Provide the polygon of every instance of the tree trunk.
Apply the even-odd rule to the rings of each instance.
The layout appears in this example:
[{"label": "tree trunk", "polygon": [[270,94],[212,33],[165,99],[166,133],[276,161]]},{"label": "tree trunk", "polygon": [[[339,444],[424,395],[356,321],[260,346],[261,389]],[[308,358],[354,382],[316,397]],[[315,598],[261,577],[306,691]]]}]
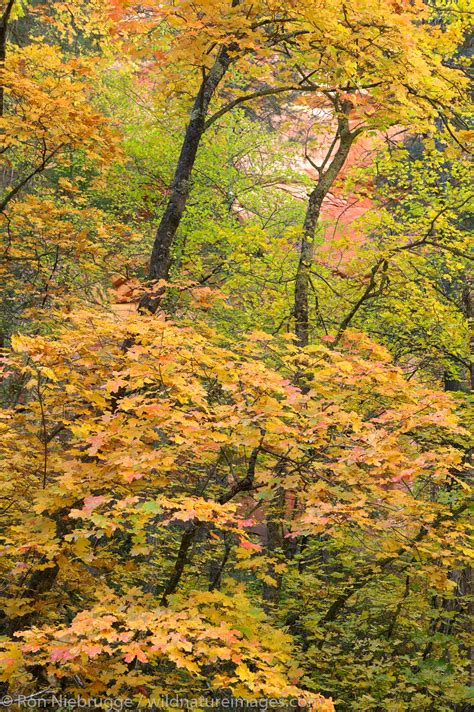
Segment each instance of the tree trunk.
[{"label": "tree trunk", "polygon": [[[9,0],[1,18],[0,19],[0,73],[2,75],[6,59],[6,45],[8,26],[9,21],[14,2],[14,0]],[[4,113],[4,97],[3,76],[0,79],[0,117],[2,117]]]},{"label": "tree trunk", "polygon": [[307,346],[309,342],[309,294],[310,270],[313,257],[314,243],[314,238],[322,204],[325,194],[320,188],[320,181],[310,194],[304,224],[300,250],[300,254],[295,283],[294,304],[295,331],[298,341],[298,345],[302,347]]},{"label": "tree trunk", "polygon": [[[444,609],[458,613],[460,620],[456,623],[472,638],[474,615],[474,569],[467,564],[463,569],[451,572],[450,578],[455,582],[454,598],[444,602]],[[473,281],[472,274],[467,274],[465,280],[465,284],[463,292],[463,302],[464,312],[468,322],[468,328],[469,350],[471,362],[466,381],[445,378],[445,391],[471,391],[474,387],[474,298],[472,285]],[[474,646],[470,645],[465,651],[468,662],[467,667],[469,678],[467,684],[470,688],[474,683]],[[467,467],[467,485],[472,485],[473,464],[472,449],[466,453]],[[456,706],[456,712],[464,712],[471,708],[467,705],[461,704]]]},{"label": "tree trunk", "polygon": [[323,201],[341,170],[346,160],[353,142],[360,132],[359,130],[351,132],[349,126],[348,115],[352,105],[347,101],[341,104],[342,113],[338,117],[338,127],[336,137],[339,141],[338,147],[331,160],[332,147],[324,161],[330,160],[328,167],[324,170],[320,169],[318,181],[310,194],[304,222],[299,261],[295,282],[294,305],[293,313],[295,321],[295,333],[300,347],[308,346],[310,335],[309,300],[310,269],[313,257],[314,241]]},{"label": "tree trunk", "polygon": [[474,278],[472,274],[467,274],[465,281],[465,286],[463,292],[463,302],[464,310],[468,323],[469,352],[470,356],[470,364],[468,384],[468,390],[474,390],[474,290],[473,286],[474,282]]},{"label": "tree trunk", "polygon": [[[278,559],[281,555],[283,551],[283,522],[285,503],[285,492],[282,487],[278,487],[271,503],[267,518],[266,527],[266,549],[269,555],[273,559]],[[280,598],[282,581],[282,575],[275,570],[273,564],[269,564],[267,574],[274,582],[264,581],[263,586],[263,594],[264,608],[269,611],[278,604]]]},{"label": "tree trunk", "polygon": [[[22,590],[18,592],[17,597],[20,599],[24,598],[36,601],[41,595],[49,593],[53,587],[57,579],[60,569],[59,565],[56,559],[48,560],[46,556],[43,556],[37,567],[33,569],[24,584]],[[36,611],[32,610],[24,614],[10,617],[6,615],[0,615],[0,634],[6,635],[11,637],[17,632],[31,625],[36,616]],[[56,538],[60,540],[74,528],[73,521],[68,517],[70,509],[63,509],[57,512],[55,519],[56,523]]]},{"label": "tree trunk", "polygon": [[[172,260],[171,254],[180,222],[184,214],[190,191],[190,181],[199,145],[205,129],[205,124],[209,106],[219,84],[226,73],[232,61],[231,53],[236,50],[237,46],[232,45],[221,49],[212,67],[203,79],[192,109],[186,130],[178,162],[172,183],[170,196],[163,216],[156,232],[149,265],[148,278],[153,281],[168,278]],[[143,297],[140,304],[141,308],[153,312],[157,310],[160,296],[147,294]]]}]

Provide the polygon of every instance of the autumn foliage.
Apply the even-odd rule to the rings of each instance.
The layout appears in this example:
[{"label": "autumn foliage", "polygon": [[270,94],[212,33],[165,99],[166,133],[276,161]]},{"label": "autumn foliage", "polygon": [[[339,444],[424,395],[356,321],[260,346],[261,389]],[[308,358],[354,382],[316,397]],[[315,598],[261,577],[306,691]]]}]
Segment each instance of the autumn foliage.
[{"label": "autumn foliage", "polygon": [[469,272],[469,92],[465,56],[469,3],[288,0],[284,2],[176,2],[3,0],[0,30],[1,109],[0,277],[2,281],[0,415],[0,689],[14,701],[45,693],[131,700],[137,709],[170,693],[187,699],[246,700],[248,704],[277,699],[279,709],[350,710],[468,710],[472,673],[472,554],[468,514],[471,495],[472,278]]}]

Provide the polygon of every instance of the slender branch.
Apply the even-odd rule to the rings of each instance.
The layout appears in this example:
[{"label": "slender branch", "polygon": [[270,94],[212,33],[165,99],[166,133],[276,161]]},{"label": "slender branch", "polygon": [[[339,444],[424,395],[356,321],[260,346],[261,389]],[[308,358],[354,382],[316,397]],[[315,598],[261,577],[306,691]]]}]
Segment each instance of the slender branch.
[{"label": "slender branch", "polygon": [[4,211],[8,204],[22,189],[34,177],[44,171],[50,161],[58,151],[62,148],[63,144],[62,144],[57,147],[47,156],[43,156],[42,162],[21,181],[14,187],[0,203],[0,212]]},{"label": "slender branch", "polygon": [[[203,525],[199,520],[195,519],[187,530],[182,536],[180,545],[173,569],[173,571],[166,585],[160,600],[160,605],[164,606],[168,606],[168,597],[176,591],[189,558],[189,552],[195,540],[198,533]],[[217,500],[219,504],[224,504],[228,502],[240,492],[251,490],[254,482],[256,463],[261,447],[261,442],[251,453],[247,470],[245,477],[238,481],[225,493]],[[264,436],[262,432],[262,441]]]},{"label": "slender branch", "polygon": [[257,458],[261,448],[261,444],[253,449],[249,461],[247,472],[244,478],[236,482],[230,490],[219,497],[218,501],[220,504],[224,504],[230,501],[237,494],[244,491],[249,491],[252,489],[254,481]]},{"label": "slender branch", "polygon": [[376,277],[381,267],[382,267],[383,271],[382,283],[381,284],[378,293],[379,294],[386,280],[386,273],[388,266],[388,262],[385,260],[381,260],[372,268],[369,281],[366,288],[363,293],[354,305],[348,314],[341,323],[332,346],[337,346],[346,330],[361,307],[368,299],[376,295],[375,289],[376,281]]},{"label": "slender branch", "polygon": [[221,117],[243,103],[266,96],[275,95],[287,92],[296,91],[301,92],[305,91],[312,92],[317,89],[311,88],[303,88],[299,86],[290,85],[290,86],[279,87],[263,89],[250,94],[244,95],[237,98],[227,104],[216,112],[206,121],[204,130],[206,130],[216,121]]},{"label": "slender branch", "polygon": [[224,546],[224,553],[220,564],[212,578],[209,585],[209,591],[213,591],[215,589],[220,587],[223,572],[230,555],[231,549],[231,542],[228,540],[226,540]]},{"label": "slender branch", "polygon": [[[378,562],[367,570],[360,573],[352,583],[347,586],[341,594],[331,605],[321,620],[322,623],[327,623],[335,620],[350,598],[373,579],[377,575],[384,571],[390,564],[398,560],[406,551],[406,547],[402,547],[393,554]],[[440,513],[434,521],[432,525],[431,529],[436,529],[445,521],[450,519],[453,520],[460,516],[465,510],[469,508],[472,502],[472,498],[468,498],[465,502],[456,509],[448,513]],[[430,531],[427,527],[423,526],[412,541],[415,544],[423,540]],[[404,562],[406,568],[412,561]]]}]

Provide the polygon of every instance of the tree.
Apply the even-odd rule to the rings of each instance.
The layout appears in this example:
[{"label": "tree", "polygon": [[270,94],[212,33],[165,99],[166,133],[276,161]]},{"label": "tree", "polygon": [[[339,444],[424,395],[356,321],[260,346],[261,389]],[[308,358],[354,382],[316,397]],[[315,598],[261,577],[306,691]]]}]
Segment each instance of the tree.
[{"label": "tree", "polygon": [[[276,488],[298,492],[297,518],[289,512],[287,536],[312,536],[323,528],[330,541],[347,546],[359,534],[377,540],[377,555],[361,554],[359,577],[367,581],[393,566],[420,566],[415,554],[423,541],[424,570],[443,591],[447,582],[435,566],[446,522],[460,518],[466,504],[462,488],[434,510],[424,492],[454,476],[460,456],[443,442],[442,431],[459,433],[448,397],[408,384],[383,350],[354,335],[346,353],[321,347],[306,355],[306,368],[313,371],[314,389],[304,392],[290,385],[287,377],[298,370],[302,355],[297,349],[256,332],[245,347],[224,349],[204,327],[177,326],[156,317],[119,321],[102,313],[76,313],[56,339],[17,337],[13,343],[18,352],[9,365],[23,374],[22,408],[8,412],[3,435],[6,521],[2,527],[5,550],[4,632],[25,631],[4,645],[5,679],[14,684],[28,684],[30,665],[35,676],[55,674],[73,692],[75,674],[90,689],[117,694],[152,694],[151,682],[161,674],[172,675],[188,694],[199,692],[201,665],[213,687],[229,687],[234,694],[288,696],[299,694],[291,680],[290,659],[282,652],[289,643],[241,598],[231,596],[236,584],[251,591],[254,576],[268,584],[260,548],[245,510],[260,508]],[[231,557],[221,563],[222,588],[206,594],[213,562],[220,560],[223,535],[231,542]],[[220,654],[197,639],[213,639],[211,610],[221,602]],[[464,529],[455,529],[443,559],[463,558]],[[248,615],[262,621],[260,643],[244,632]],[[280,561],[276,551],[273,565],[292,586],[294,563]],[[278,352],[283,374],[264,366],[265,354]],[[187,631],[178,647],[166,630],[175,631],[180,619]],[[117,619],[117,593],[131,603]],[[358,588],[357,580],[345,582],[342,597]],[[123,351],[122,342],[133,333],[134,345]],[[144,578],[153,583],[149,595],[142,592]],[[325,615],[330,625],[337,597]],[[55,615],[41,622],[44,607]],[[406,540],[398,537],[400,527],[410,535]],[[21,448],[10,447],[22,433]],[[235,620],[233,610],[242,610],[243,619]],[[136,672],[124,674],[134,659]],[[196,619],[196,640],[189,626]],[[405,492],[398,483],[411,483]]]},{"label": "tree", "polygon": [[[440,69],[441,55],[452,47],[457,35],[443,36],[433,28],[420,21],[424,15],[422,3],[402,10],[399,5],[390,6],[383,13],[377,3],[357,12],[338,2],[318,15],[318,22],[314,23],[314,8],[294,3],[289,14],[285,8],[236,2],[230,6],[226,3],[197,11],[191,4],[184,4],[177,10],[148,5],[144,11],[147,38],[159,22],[168,22],[174,31],[165,45],[167,59],[171,63],[179,50],[179,63],[175,59],[175,66],[199,68],[202,76],[185,132],[168,202],[155,238],[149,269],[150,280],[167,279],[171,264],[171,252],[189,194],[191,176],[200,142],[204,133],[210,104],[225,78],[236,72],[253,79],[270,74],[271,85],[242,95],[222,106],[207,120],[207,126],[235,106],[263,96],[292,92],[339,91],[364,88],[366,84],[375,89],[376,101],[386,88],[394,92],[393,79],[400,99],[407,103],[408,112],[415,105],[413,98],[421,94],[425,111],[442,95],[445,100],[454,95],[448,68]],[[404,33],[401,29],[410,25],[411,45],[406,47],[418,76],[415,88],[401,81],[401,71],[405,79]],[[136,17],[127,2],[122,27],[136,27]],[[156,308],[156,299],[148,298],[143,300],[143,307]],[[164,39],[161,35],[158,44],[162,56]],[[371,31],[378,38],[370,38]],[[440,38],[441,46],[435,49]]]},{"label": "tree", "polygon": [[[274,697],[285,710],[299,697],[321,710],[467,710],[470,663],[469,519],[472,469],[466,389],[470,367],[469,180],[465,65],[455,48],[465,35],[466,15],[457,3],[434,9],[424,3],[320,2],[171,4],[74,0],[12,4],[3,66],[5,150],[2,273],[5,282],[0,421],[0,629],[1,693],[29,698],[54,695],[130,699],[133,706],[161,705],[167,692],[191,701],[243,697],[253,708]],[[152,245],[157,273],[145,284]]]},{"label": "tree", "polygon": [[[114,241],[133,238],[133,232],[125,225],[87,202],[84,193],[95,189],[94,182],[107,165],[119,156],[119,138],[110,121],[91,102],[93,82],[97,77],[93,57],[72,57],[43,38],[39,40],[33,36],[32,41],[21,47],[12,42],[2,70],[2,84],[5,96],[2,123],[2,191],[0,199],[1,240],[0,273],[4,282],[1,333],[2,344],[26,317],[36,314],[35,329],[41,319],[41,309],[54,307],[75,290],[85,292],[90,300],[97,298],[97,281],[102,279],[104,269],[96,266],[107,261],[113,270]],[[8,4],[5,16],[13,22],[15,5]],[[125,262],[117,255],[115,265],[116,269]],[[15,18],[18,25],[29,16]],[[34,23],[46,22],[35,17]]]}]

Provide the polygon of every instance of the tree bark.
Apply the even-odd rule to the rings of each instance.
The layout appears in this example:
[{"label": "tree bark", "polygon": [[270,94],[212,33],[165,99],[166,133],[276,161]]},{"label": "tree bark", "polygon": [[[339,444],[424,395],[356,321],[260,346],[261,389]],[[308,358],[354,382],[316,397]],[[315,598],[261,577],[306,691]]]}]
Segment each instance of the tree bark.
[{"label": "tree bark", "polygon": [[[5,65],[6,57],[6,48],[8,25],[14,2],[14,0],[9,0],[1,18],[0,19],[0,74],[2,74]],[[4,113],[4,95],[3,76],[0,79],[0,117],[2,117]]]},{"label": "tree bark", "polygon": [[[181,220],[184,214],[190,191],[190,182],[198,148],[205,130],[209,105],[221,81],[232,63],[232,52],[238,49],[236,45],[221,48],[212,67],[203,78],[200,88],[193,105],[171,187],[171,193],[163,216],[156,232],[149,265],[148,276],[150,280],[155,281],[168,278],[172,261],[172,249]],[[145,294],[139,306],[144,310],[155,312],[160,301],[159,294]]]},{"label": "tree bark", "polygon": [[[284,504],[284,492],[280,488],[272,505],[275,511],[269,514],[266,526],[267,542],[266,549],[270,556],[274,558],[281,554],[283,549],[283,535],[281,517]],[[277,605],[280,599],[282,582],[282,574],[276,572],[273,565],[270,564],[267,571],[267,576],[273,579],[273,583],[264,581],[262,594],[265,610],[270,611],[272,607]]]},{"label": "tree bark", "polygon": [[[459,617],[458,626],[472,639],[474,615],[474,568],[467,564],[464,568],[452,572],[450,578],[455,582],[454,597],[450,600],[445,600],[442,605],[446,610],[455,612]],[[470,365],[467,382],[453,379],[445,379],[445,391],[472,391],[474,387],[474,301],[473,286],[473,278],[471,274],[467,274],[465,278],[465,284],[462,297],[464,313],[468,323],[468,330]],[[467,685],[471,688],[474,683],[474,645],[469,645],[465,651],[467,660],[467,670],[469,678]],[[473,463],[473,452],[471,448],[466,454],[468,466],[467,473],[467,484],[472,485]],[[469,709],[468,705],[461,704],[456,706],[456,712],[463,712]],[[455,622],[451,619],[450,626]]]},{"label": "tree bark", "polygon": [[468,389],[474,390],[474,276],[471,274],[467,274],[465,281],[465,286],[463,292],[463,305],[468,324],[468,331],[469,347],[470,361],[469,378]]},{"label": "tree bark", "polygon": [[[310,270],[313,257],[315,235],[320,215],[322,203],[340,172],[348,156],[351,147],[360,130],[350,131],[348,115],[352,105],[348,100],[341,103],[336,137],[339,142],[337,150],[331,158],[332,148],[329,152],[319,172],[319,178],[315,186],[310,194],[303,227],[299,261],[295,281],[294,304],[293,312],[295,323],[295,332],[299,346],[304,347],[308,345],[310,336],[309,298]],[[324,163],[329,160],[329,166],[324,170]]]}]

